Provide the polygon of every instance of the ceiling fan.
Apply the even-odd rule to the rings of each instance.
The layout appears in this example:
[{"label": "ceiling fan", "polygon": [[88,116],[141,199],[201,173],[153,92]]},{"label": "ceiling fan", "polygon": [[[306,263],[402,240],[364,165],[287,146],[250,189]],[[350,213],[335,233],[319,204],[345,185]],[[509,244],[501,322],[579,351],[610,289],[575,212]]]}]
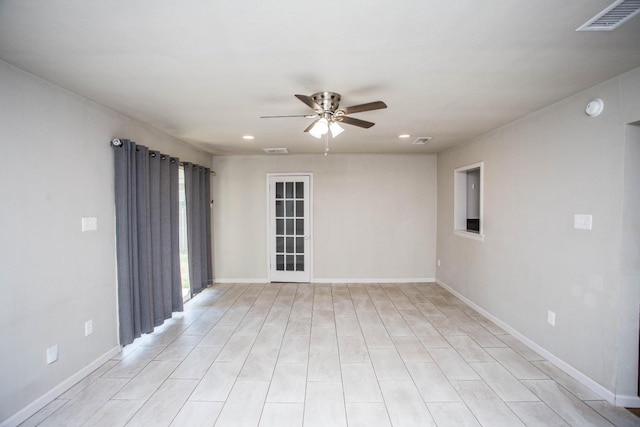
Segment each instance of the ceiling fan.
[{"label": "ceiling fan", "polygon": [[371,128],[375,123],[348,116],[350,114],[387,108],[387,105],[381,101],[377,101],[343,108],[339,108],[339,104],[341,97],[338,93],[325,91],[316,93],[310,96],[297,94],[294,96],[316,112],[315,114],[301,115],[269,116],[262,116],[262,118],[302,117],[315,119],[304,131],[309,133],[316,138],[320,138],[330,131],[334,138],[345,130],[338,123],[347,124],[364,128]]}]

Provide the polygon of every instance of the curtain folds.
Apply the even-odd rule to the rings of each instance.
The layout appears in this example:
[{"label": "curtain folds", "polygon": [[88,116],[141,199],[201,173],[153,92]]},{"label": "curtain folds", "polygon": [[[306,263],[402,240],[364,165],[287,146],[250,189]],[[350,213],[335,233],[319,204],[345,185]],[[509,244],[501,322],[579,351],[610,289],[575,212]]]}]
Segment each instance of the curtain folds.
[{"label": "curtain folds", "polygon": [[211,214],[209,202],[210,198],[210,169],[200,166],[187,163],[184,168],[186,201],[190,280],[191,294],[194,295],[213,283],[211,259]]},{"label": "curtain folds", "polygon": [[115,165],[115,192],[119,315],[120,325],[120,343],[126,346],[142,334],[151,332],[175,311],[183,311],[182,301],[179,257],[178,204],[178,159],[169,157],[128,140],[122,140],[122,147],[114,147]]}]

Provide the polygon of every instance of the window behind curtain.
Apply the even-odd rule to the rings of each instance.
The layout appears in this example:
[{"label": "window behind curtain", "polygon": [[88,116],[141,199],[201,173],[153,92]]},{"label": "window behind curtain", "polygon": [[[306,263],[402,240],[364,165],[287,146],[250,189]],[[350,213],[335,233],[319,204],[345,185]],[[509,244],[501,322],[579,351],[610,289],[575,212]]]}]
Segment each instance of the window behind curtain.
[{"label": "window behind curtain", "polygon": [[184,167],[180,165],[179,172],[179,239],[180,261],[180,265],[183,300],[186,301],[191,298],[190,291],[188,244],[187,223],[186,200],[185,186]]}]

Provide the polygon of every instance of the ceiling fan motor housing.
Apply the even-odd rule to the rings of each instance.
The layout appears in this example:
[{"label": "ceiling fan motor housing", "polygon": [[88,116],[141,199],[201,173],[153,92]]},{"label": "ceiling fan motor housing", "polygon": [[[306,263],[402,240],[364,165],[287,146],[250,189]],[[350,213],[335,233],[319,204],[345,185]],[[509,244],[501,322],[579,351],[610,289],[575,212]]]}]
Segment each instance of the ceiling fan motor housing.
[{"label": "ceiling fan motor housing", "polygon": [[332,92],[324,91],[326,92],[319,92],[312,95],[311,97],[315,103],[319,105],[322,108],[323,112],[329,112],[334,113],[338,108],[341,97],[340,94]]}]

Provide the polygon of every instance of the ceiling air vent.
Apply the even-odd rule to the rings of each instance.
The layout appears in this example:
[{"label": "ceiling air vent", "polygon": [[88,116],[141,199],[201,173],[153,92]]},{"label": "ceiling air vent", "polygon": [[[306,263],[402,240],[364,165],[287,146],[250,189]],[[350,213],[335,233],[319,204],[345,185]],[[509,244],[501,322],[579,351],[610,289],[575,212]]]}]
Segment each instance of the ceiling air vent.
[{"label": "ceiling air vent", "polygon": [[640,12],[640,0],[617,0],[612,4],[594,17],[575,30],[578,31],[612,31],[636,15]]},{"label": "ceiling air vent", "polygon": [[289,154],[288,149],[286,148],[264,148],[263,151],[267,154]]},{"label": "ceiling air vent", "polygon": [[420,137],[418,138],[411,143],[414,145],[425,145],[433,138],[431,137]]}]

